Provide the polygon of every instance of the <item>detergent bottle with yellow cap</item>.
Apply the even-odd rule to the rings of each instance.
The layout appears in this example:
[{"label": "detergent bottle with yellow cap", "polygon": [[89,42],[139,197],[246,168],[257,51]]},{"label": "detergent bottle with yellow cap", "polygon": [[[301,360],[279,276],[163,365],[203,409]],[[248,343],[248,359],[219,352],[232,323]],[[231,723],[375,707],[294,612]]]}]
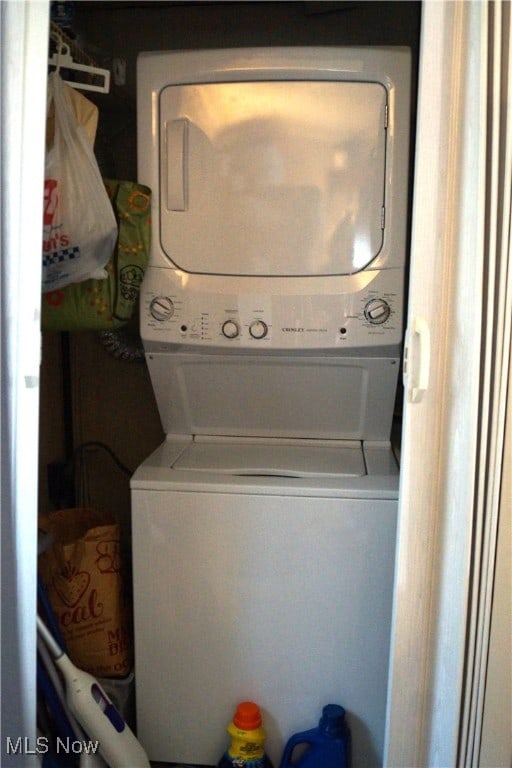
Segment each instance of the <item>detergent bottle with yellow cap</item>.
[{"label": "detergent bottle with yellow cap", "polygon": [[262,726],[262,718],[259,706],[252,702],[243,702],[238,705],[232,721],[226,729],[231,738],[231,744],[219,762],[217,768],[273,768],[272,764],[265,752],[264,746],[265,740],[265,732]]}]

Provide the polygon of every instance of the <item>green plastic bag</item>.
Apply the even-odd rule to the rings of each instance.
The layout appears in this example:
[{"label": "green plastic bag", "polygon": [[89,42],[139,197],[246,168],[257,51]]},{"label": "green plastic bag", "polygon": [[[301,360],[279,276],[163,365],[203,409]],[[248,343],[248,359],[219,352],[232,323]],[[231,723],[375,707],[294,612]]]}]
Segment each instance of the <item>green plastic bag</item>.
[{"label": "green plastic bag", "polygon": [[118,238],[112,258],[105,267],[108,275],[104,280],[89,280],[69,285],[61,289],[45,293],[42,298],[42,330],[65,331],[94,330],[101,331],[123,326],[130,320],[137,305],[140,287],[149,258],[150,244],[150,214],[151,190],[147,187],[134,182],[103,179],[115,213],[118,226]]}]

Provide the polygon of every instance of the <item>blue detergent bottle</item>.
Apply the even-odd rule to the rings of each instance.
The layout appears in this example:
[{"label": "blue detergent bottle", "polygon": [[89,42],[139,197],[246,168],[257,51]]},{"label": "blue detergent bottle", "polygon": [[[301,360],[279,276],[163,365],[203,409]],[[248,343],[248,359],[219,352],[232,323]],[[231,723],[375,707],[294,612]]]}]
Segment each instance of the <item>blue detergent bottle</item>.
[{"label": "blue detergent bottle", "polygon": [[[323,709],[322,715],[317,728],[295,734],[287,742],[279,768],[350,768],[351,752],[351,741],[350,732],[345,720],[345,711],[342,706],[335,704],[328,704]],[[302,748],[296,752],[302,754],[294,761],[294,750],[300,746]],[[303,746],[306,751],[301,751]]]}]

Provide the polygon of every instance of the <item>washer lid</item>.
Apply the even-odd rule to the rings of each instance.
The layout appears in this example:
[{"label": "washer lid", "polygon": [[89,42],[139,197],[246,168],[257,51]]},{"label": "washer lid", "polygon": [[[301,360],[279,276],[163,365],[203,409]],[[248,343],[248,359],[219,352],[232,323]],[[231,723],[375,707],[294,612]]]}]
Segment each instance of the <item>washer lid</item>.
[{"label": "washer lid", "polygon": [[210,440],[203,441],[195,441],[186,448],[173,465],[173,469],[198,472],[211,472],[237,476],[332,477],[359,477],[367,475],[361,442],[350,442],[327,445],[321,442],[298,441],[293,445],[286,441],[264,441]]},{"label": "washer lid", "polygon": [[387,91],[381,83],[348,81],[270,81],[169,85],[161,91],[159,118],[160,148],[160,237],[162,249],[176,267],[187,273],[250,276],[317,276],[353,274],[365,268],[381,251],[383,240],[386,175]]}]

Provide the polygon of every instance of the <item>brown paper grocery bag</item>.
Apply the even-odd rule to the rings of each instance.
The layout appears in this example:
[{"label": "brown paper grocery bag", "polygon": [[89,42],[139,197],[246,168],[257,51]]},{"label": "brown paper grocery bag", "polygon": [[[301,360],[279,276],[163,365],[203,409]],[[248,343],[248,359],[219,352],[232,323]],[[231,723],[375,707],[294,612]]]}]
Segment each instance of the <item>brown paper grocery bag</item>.
[{"label": "brown paper grocery bag", "polygon": [[108,522],[96,509],[76,508],[51,513],[40,520],[39,527],[53,535],[53,544],[39,556],[39,572],[61,630],[69,657],[79,667],[95,676],[106,677],[126,677],[133,667],[133,646],[131,610],[123,576],[119,524]]}]

